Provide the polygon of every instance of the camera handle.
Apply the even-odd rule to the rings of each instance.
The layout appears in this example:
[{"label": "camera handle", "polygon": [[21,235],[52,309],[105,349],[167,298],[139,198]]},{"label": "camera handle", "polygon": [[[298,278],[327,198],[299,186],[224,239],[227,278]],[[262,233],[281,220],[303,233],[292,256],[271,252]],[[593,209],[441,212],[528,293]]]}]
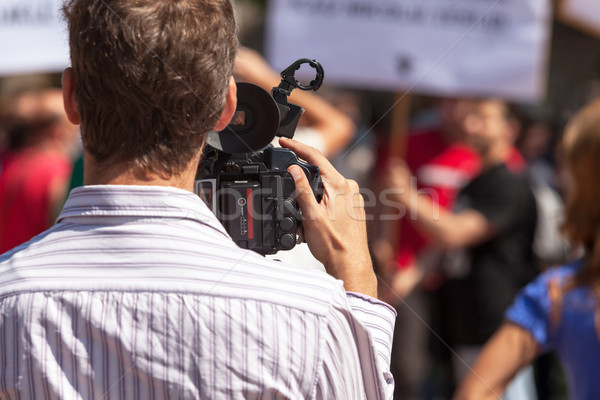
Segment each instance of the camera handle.
[{"label": "camera handle", "polygon": [[[281,72],[282,79],[280,84],[272,89],[272,96],[278,106],[280,113],[280,127],[277,132],[277,136],[284,137],[293,138],[298,121],[304,110],[299,106],[287,102],[287,98],[295,88],[307,91],[310,90],[316,91],[321,87],[324,77],[324,71],[322,66],[318,61],[305,58],[298,60]],[[316,70],[316,77],[307,85],[303,85],[295,78],[295,72],[300,69],[303,64],[307,64],[311,67]]]},{"label": "camera handle", "polygon": [[[281,76],[282,80],[278,87],[273,88],[273,94],[284,94],[286,97],[290,95],[292,90],[296,88],[307,91],[310,90],[317,91],[321,86],[324,79],[324,70],[321,64],[318,61],[305,58],[298,60],[281,72]],[[311,67],[316,70],[316,75],[315,79],[311,81],[309,85],[302,85],[295,77],[295,72],[300,69],[303,64],[307,64]]]}]

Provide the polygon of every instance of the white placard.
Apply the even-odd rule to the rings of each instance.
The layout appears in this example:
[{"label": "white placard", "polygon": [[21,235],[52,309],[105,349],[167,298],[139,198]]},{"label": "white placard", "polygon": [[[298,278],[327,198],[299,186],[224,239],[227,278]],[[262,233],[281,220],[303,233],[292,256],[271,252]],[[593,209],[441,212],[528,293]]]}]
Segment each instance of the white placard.
[{"label": "white placard", "polygon": [[35,72],[59,72],[69,65],[69,59],[68,40],[66,30],[66,24],[61,20],[59,10],[63,0],[0,0],[0,75],[20,74]]},{"label": "white placard", "polygon": [[300,57],[318,59],[324,65],[326,82],[351,86],[393,91],[408,90],[419,93],[442,95],[473,95],[498,96],[514,100],[535,101],[545,97],[547,68],[550,35],[551,5],[549,0],[271,0],[268,14],[267,45],[267,58],[279,71]]}]

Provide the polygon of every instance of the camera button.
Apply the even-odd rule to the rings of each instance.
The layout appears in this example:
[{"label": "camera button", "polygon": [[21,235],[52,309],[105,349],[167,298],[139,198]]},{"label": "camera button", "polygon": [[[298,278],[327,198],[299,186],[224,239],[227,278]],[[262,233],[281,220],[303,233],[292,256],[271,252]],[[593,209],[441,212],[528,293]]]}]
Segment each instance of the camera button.
[{"label": "camera button", "polygon": [[293,218],[289,217],[284,217],[279,223],[279,227],[284,231],[288,232],[292,231],[295,227],[295,221]]},{"label": "camera button", "polygon": [[280,244],[283,249],[292,249],[295,245],[296,244],[296,240],[295,236],[290,233],[286,234],[284,234],[280,239]]},{"label": "camera button", "polygon": [[260,166],[253,164],[249,164],[251,165],[243,165],[242,168],[242,173],[247,174],[257,174],[260,172],[259,167]]},{"label": "camera button", "polygon": [[282,204],[283,211],[284,215],[295,215],[296,213],[296,209],[295,202],[291,199],[287,198],[289,199],[284,200]]}]

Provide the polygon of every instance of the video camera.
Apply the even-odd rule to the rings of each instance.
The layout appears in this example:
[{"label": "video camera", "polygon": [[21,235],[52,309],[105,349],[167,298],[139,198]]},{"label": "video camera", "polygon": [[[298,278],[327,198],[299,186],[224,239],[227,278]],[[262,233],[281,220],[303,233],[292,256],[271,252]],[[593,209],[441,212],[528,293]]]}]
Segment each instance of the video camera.
[{"label": "video camera", "polygon": [[[204,200],[224,226],[235,242],[241,247],[253,250],[261,254],[272,254],[294,248],[297,242],[297,231],[302,228],[301,212],[295,198],[295,183],[286,168],[294,164],[300,166],[306,175],[316,199],[320,203],[323,193],[323,186],[318,167],[299,160],[295,153],[288,149],[274,147],[270,144],[275,136],[293,138],[300,117],[304,111],[299,105],[288,103],[287,98],[295,88],[303,90],[318,90],[322,84],[324,76],[323,68],[316,60],[300,59],[283,71],[281,83],[272,89],[272,95],[258,86],[248,83],[237,83],[238,105],[232,121],[223,131],[209,133],[203,160],[198,170],[194,191]],[[316,70],[316,77],[306,86],[297,81],[294,74],[304,63]]]}]

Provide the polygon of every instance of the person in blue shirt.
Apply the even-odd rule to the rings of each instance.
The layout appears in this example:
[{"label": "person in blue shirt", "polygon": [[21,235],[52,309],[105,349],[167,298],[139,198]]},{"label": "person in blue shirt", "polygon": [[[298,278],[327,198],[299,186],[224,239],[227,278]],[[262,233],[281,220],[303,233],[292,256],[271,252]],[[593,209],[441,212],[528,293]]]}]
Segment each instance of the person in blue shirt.
[{"label": "person in blue shirt", "polygon": [[569,398],[575,400],[600,399],[600,382],[597,378],[597,367],[600,363],[600,202],[600,170],[597,165],[600,158],[600,101],[596,101],[579,112],[567,127],[563,141],[565,154],[572,181],[565,212],[564,232],[573,245],[582,247],[585,255],[580,259],[564,266],[549,269],[522,290],[505,314],[505,322],[487,343],[473,369],[456,392],[454,399],[499,399],[508,384],[521,368],[529,364],[539,355],[552,350],[557,354],[566,376],[569,388]]}]

